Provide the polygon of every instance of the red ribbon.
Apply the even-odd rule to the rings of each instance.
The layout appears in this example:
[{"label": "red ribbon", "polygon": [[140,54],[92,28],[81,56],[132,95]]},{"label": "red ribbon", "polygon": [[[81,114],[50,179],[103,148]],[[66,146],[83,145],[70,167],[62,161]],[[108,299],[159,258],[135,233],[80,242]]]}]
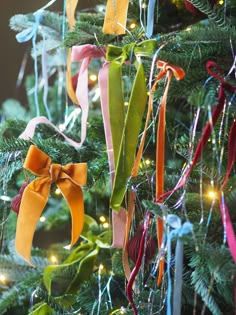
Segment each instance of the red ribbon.
[{"label": "red ribbon", "polygon": [[[212,113],[212,121],[207,123],[204,129],[202,136],[199,141],[192,161],[189,166],[182,178],[176,186],[176,187],[169,191],[161,195],[156,201],[160,203],[163,199],[176,191],[184,185],[192,170],[201,156],[204,149],[207,143],[212,131],[212,127],[214,127],[224,107],[226,97],[224,89],[232,93],[236,93],[236,87],[231,86],[229,83],[225,82],[222,75],[222,71],[216,63],[212,61],[208,61],[206,65],[207,70],[209,74],[221,81],[218,98],[218,104],[214,109]],[[225,178],[222,185],[220,189],[220,208],[223,224],[226,230],[226,236],[229,248],[234,261],[236,264],[236,242],[235,235],[229,213],[228,208],[224,200],[223,191],[224,187],[227,182],[232,168],[236,158],[236,121],[234,121],[231,127],[228,144],[228,164]],[[212,68],[216,68],[217,72],[213,71]]]}]

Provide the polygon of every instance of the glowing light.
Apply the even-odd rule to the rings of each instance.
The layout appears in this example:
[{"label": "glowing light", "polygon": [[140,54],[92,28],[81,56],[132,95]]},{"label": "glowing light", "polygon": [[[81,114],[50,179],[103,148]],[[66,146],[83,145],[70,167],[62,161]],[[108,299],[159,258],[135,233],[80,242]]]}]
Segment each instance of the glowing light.
[{"label": "glowing light", "polygon": [[219,4],[222,5],[224,4],[224,0],[219,0]]},{"label": "glowing light", "polygon": [[60,195],[61,193],[60,189],[58,188],[56,188],[55,193],[56,195]]},{"label": "glowing light", "polygon": [[185,31],[190,32],[191,31],[191,27],[187,27],[185,30]]},{"label": "glowing light", "polygon": [[49,258],[50,262],[54,264],[57,264],[58,263],[58,259],[57,256],[53,255],[52,254]]},{"label": "glowing light", "polygon": [[133,23],[131,23],[129,27],[130,29],[134,29],[137,25],[134,21]]},{"label": "glowing light", "polygon": [[210,190],[207,194],[210,199],[215,200],[217,196],[217,192],[212,190]]},{"label": "glowing light", "polygon": [[3,285],[4,284],[7,282],[7,278],[4,274],[0,274],[0,281]]},{"label": "glowing light", "polygon": [[129,104],[129,102],[125,101],[124,104],[126,106],[130,105]]},{"label": "glowing light", "polygon": [[148,167],[149,165],[150,167],[151,161],[150,159],[146,159],[145,162],[145,163]]},{"label": "glowing light", "polygon": [[143,3],[142,6],[143,9],[147,8],[147,4],[145,3]]},{"label": "glowing light", "polygon": [[108,228],[109,227],[109,223],[108,222],[104,222],[103,225],[104,228]]},{"label": "glowing light", "polygon": [[103,215],[99,217],[100,222],[104,223],[106,220],[106,219]]},{"label": "glowing light", "polygon": [[8,196],[2,195],[1,197],[0,195],[0,199],[4,201],[9,201],[12,199]]},{"label": "glowing light", "polygon": [[95,74],[90,74],[89,79],[94,82],[98,81],[97,80],[97,75]]},{"label": "glowing light", "polygon": [[99,268],[100,271],[104,269],[104,265],[102,263],[101,265],[100,263]]},{"label": "glowing light", "polygon": [[39,220],[39,221],[43,223],[44,222],[46,221],[46,217],[45,216],[41,216]]}]

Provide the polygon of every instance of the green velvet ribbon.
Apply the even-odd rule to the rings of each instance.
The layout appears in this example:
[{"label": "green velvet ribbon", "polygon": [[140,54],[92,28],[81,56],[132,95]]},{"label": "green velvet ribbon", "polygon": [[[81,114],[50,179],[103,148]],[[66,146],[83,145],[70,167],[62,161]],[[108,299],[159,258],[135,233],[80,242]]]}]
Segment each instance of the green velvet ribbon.
[{"label": "green velvet ribbon", "polygon": [[[141,57],[151,57],[155,52],[157,48],[157,44],[156,40],[147,40],[140,43],[133,43],[120,47],[109,45],[107,48],[107,61],[111,62],[109,69],[108,80],[108,90],[109,116],[112,136],[115,170],[115,174],[112,193],[110,203],[111,208],[114,210],[119,211],[123,199],[126,191],[126,186],[132,171],[142,120],[143,115],[147,99],[147,92],[144,69],[141,61]],[[125,113],[124,101],[122,85],[122,66],[126,61],[134,64],[136,68],[136,73],[128,105],[127,113]]]}]

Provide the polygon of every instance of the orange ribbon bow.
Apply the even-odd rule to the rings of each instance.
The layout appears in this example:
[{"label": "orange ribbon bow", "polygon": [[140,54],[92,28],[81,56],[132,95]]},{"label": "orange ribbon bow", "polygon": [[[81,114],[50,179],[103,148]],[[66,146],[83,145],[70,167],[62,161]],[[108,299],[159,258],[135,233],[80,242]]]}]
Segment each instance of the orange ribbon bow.
[{"label": "orange ribbon bow", "polygon": [[80,185],[82,186],[86,184],[87,172],[87,163],[69,164],[62,166],[59,164],[51,164],[51,159],[46,154],[36,147],[31,144],[23,167],[39,177],[32,181],[25,189],[22,198],[17,224],[15,246],[18,253],[28,262],[32,265],[30,258],[32,243],[36,225],[41,215],[49,197],[51,185],[53,182],[57,185],[67,202],[70,209],[72,222],[71,237],[71,244],[67,247],[71,248],[75,244],[79,237],[83,227],[84,219],[84,213],[83,194]]},{"label": "orange ribbon bow", "polygon": [[[144,129],[139,148],[137,153],[136,158],[132,172],[132,177],[137,177],[138,171],[143,153],[144,146],[149,123],[151,116],[154,97],[154,93],[156,89],[158,84],[162,78],[166,76],[167,82],[161,102],[158,119],[156,138],[157,139],[156,154],[156,195],[155,193],[156,201],[164,192],[164,172],[165,150],[165,134],[166,112],[166,106],[168,93],[171,81],[173,74],[176,80],[180,80],[184,78],[185,74],[184,70],[179,67],[160,60],[156,63],[156,67],[161,70],[160,71],[155,79],[153,86],[151,87],[148,104],[148,110]],[[131,190],[130,195],[130,199],[128,213],[127,218],[125,244],[124,242],[123,262],[124,268],[127,279],[129,279],[130,275],[130,270],[128,266],[128,260],[127,245],[130,226],[131,226],[134,209],[135,194]],[[163,234],[163,221],[158,216],[156,220],[157,227],[157,231],[158,247],[160,251],[161,249]],[[162,257],[159,264],[158,285],[160,285],[162,279],[164,267],[164,258]]]}]

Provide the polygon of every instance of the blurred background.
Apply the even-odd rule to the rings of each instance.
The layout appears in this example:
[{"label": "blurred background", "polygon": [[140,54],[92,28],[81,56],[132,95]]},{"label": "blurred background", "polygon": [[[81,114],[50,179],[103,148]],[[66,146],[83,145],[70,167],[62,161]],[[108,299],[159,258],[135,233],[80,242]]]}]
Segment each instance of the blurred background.
[{"label": "blurred background", "polygon": [[[15,38],[16,33],[10,30],[9,23],[10,17],[16,14],[21,14],[33,12],[47,4],[50,0],[9,0],[7,1],[1,1],[0,16],[0,41],[1,45],[0,54],[0,71],[1,75],[0,100],[0,107],[7,98],[15,98],[24,104],[25,100],[25,95],[24,86],[17,86],[17,78],[24,56],[26,56],[30,49],[32,44],[31,41],[21,44],[18,43]],[[98,1],[92,0],[87,0],[85,1],[79,1],[78,6],[78,10],[92,6]],[[58,11],[62,11],[64,0],[58,0],[50,6],[49,10]],[[30,56],[27,61],[26,72],[28,73],[32,72],[32,61]]]}]

